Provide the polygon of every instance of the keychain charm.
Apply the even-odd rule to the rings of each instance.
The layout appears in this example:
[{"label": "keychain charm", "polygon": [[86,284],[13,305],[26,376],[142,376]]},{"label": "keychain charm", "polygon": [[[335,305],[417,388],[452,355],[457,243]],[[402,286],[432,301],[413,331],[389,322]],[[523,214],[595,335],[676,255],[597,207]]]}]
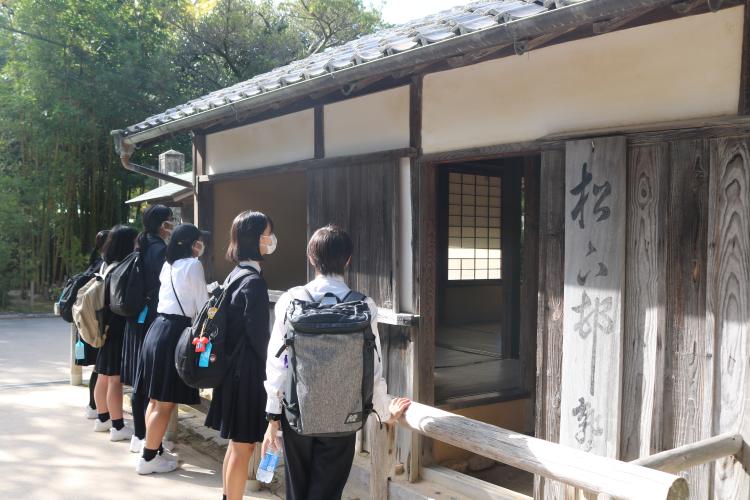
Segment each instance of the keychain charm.
[{"label": "keychain charm", "polygon": [[198,362],[199,367],[208,367],[210,362],[214,360],[211,355],[212,343],[208,342],[204,347],[199,358],[199,364]]}]

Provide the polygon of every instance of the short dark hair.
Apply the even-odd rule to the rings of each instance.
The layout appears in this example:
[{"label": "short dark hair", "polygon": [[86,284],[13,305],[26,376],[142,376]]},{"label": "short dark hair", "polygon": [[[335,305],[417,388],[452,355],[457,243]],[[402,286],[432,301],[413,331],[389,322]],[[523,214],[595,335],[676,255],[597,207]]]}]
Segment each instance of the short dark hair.
[{"label": "short dark hair", "polygon": [[193,257],[192,246],[196,241],[203,240],[203,233],[197,227],[192,224],[187,223],[176,226],[174,230],[171,238],[166,250],[166,261],[171,265],[176,261],[181,259]]},{"label": "short dark hair", "polygon": [[260,250],[260,238],[268,226],[273,231],[273,222],[269,216],[257,211],[248,210],[241,213],[236,216],[232,224],[230,231],[230,241],[226,255],[226,259],[232,262],[237,263],[249,259],[257,261],[263,260]]},{"label": "short dark hair", "polygon": [[102,250],[104,261],[108,264],[121,261],[131,253],[133,252],[137,235],[137,230],[132,227],[125,225],[116,225],[111,229],[103,246]]},{"label": "short dark hair", "polygon": [[317,273],[324,275],[338,274],[343,275],[346,269],[346,266],[353,253],[353,244],[349,235],[340,227],[334,224],[330,224],[315,231],[307,245],[307,255]]}]

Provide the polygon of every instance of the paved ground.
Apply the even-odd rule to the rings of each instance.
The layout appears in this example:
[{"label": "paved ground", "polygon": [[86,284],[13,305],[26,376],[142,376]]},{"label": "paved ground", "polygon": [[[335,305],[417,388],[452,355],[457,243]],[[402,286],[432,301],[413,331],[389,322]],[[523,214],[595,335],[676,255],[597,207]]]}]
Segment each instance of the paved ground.
[{"label": "paved ground", "polygon": [[[0,498],[18,500],[31,499],[38,500],[75,499],[82,500],[150,498],[187,500],[221,498],[220,464],[186,446],[178,446],[177,450],[184,465],[176,472],[159,476],[139,476],[133,471],[136,455],[129,453],[127,443],[109,443],[108,435],[91,432],[92,422],[83,418],[83,409],[88,400],[87,388],[68,386],[69,326],[58,318],[33,319],[0,320],[0,439],[0,468],[3,476],[0,482]],[[277,498],[265,492],[244,498],[261,499]],[[88,379],[88,371],[84,371],[84,379]]]}]

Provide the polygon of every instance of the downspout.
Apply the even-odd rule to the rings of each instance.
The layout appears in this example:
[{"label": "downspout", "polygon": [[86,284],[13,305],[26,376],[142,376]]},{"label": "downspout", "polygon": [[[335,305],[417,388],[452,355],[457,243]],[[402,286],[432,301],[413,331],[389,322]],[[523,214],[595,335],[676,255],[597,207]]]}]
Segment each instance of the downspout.
[{"label": "downspout", "polygon": [[166,174],[154,169],[139,165],[130,162],[130,158],[135,150],[135,145],[128,141],[121,130],[115,130],[110,133],[114,139],[116,152],[120,155],[121,165],[128,171],[133,172],[192,189],[194,186],[192,182],[182,179],[178,177]]}]

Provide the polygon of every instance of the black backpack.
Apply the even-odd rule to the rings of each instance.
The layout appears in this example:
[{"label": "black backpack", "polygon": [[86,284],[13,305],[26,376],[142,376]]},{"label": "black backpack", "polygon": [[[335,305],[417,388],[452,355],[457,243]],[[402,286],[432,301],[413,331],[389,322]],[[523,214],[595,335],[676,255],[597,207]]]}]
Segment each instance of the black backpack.
[{"label": "black backpack", "polygon": [[[244,334],[232,353],[227,352],[226,340],[227,336],[227,313],[230,287],[243,277],[258,273],[254,268],[241,268],[236,274],[228,276],[223,285],[214,290],[194,321],[192,325],[184,330],[175,348],[175,366],[179,375],[186,385],[195,388],[215,388],[220,385],[233,363],[236,353],[240,351],[244,342]],[[207,346],[210,341],[210,350],[207,366],[200,366],[201,350],[201,343],[204,350]]]},{"label": "black backpack", "polygon": [[351,291],[342,299],[328,292],[318,301],[313,300],[306,288],[307,298],[301,298],[302,289],[291,289],[292,299],[285,316],[285,343],[277,354],[278,358],[286,350],[288,368],[283,403],[285,414],[291,428],[301,435],[323,437],[348,436],[360,430],[373,410],[374,360],[376,354],[376,339],[371,327],[371,312],[363,294]]},{"label": "black backpack", "polygon": [[143,257],[137,249],[129,255],[113,270],[108,274],[109,286],[109,308],[113,313],[125,317],[137,316],[143,309],[146,304],[146,295]]},{"label": "black backpack", "polygon": [[78,291],[94,277],[95,271],[87,270],[68,279],[58,300],[59,315],[68,323],[73,323],[72,308],[76,301]]}]

